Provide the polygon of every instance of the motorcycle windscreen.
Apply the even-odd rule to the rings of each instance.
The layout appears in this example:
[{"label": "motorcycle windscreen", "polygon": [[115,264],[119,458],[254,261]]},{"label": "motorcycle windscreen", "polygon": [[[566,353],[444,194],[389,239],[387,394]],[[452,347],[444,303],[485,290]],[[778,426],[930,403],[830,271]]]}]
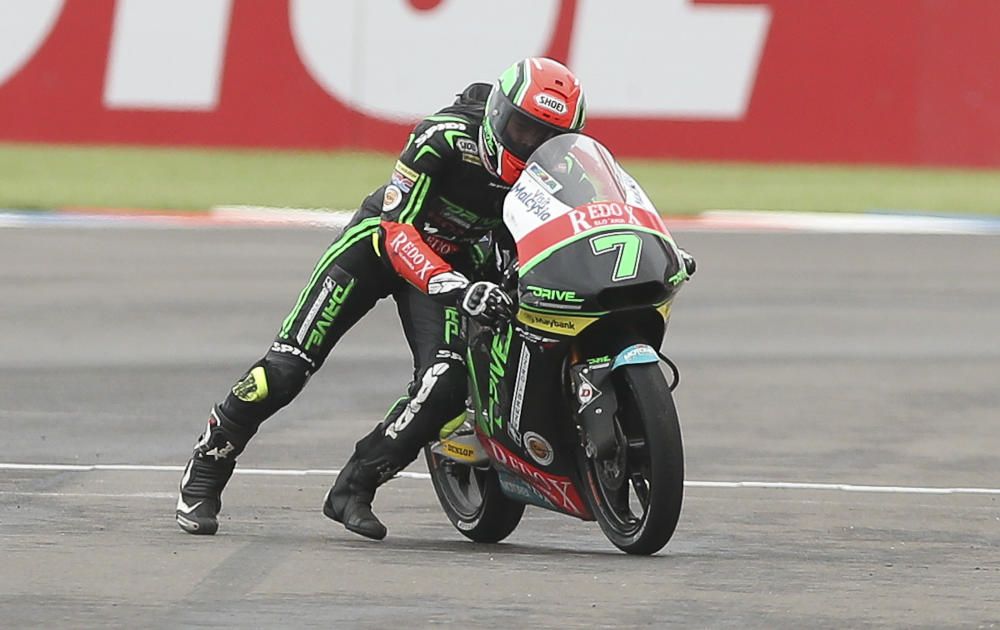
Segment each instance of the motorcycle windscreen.
[{"label": "motorcycle windscreen", "polygon": [[630,227],[655,234],[672,243],[669,232],[645,192],[617,163],[606,148],[592,138],[579,134],[563,134],[547,141],[530,157],[524,171],[514,185],[504,201],[504,222],[517,243],[518,258],[522,271],[536,263],[536,259],[585,233],[622,227]]},{"label": "motorcycle windscreen", "polygon": [[681,265],[678,251],[658,214],[641,188],[617,164],[606,149],[590,137],[568,133],[548,141],[535,154],[505,200],[504,219],[517,244],[520,272],[519,285],[520,321],[545,332],[571,336],[610,311],[662,306],[673,294]]}]

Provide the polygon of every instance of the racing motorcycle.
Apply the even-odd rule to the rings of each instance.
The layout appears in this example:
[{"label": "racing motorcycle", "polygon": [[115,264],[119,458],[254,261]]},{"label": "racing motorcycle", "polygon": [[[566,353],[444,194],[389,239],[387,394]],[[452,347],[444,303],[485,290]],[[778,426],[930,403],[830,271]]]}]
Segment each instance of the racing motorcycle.
[{"label": "racing motorcycle", "polygon": [[[684,473],[682,438],[671,391],[680,378],[676,366],[659,352],[675,295],[691,272],[693,262],[679,250],[647,195],[599,142],[585,135],[565,134],[546,141],[532,156],[504,202],[503,220],[516,246],[516,257],[506,268],[504,285],[516,299],[518,310],[511,323],[496,331],[465,318],[460,325],[468,344],[469,413],[444,426],[439,439],[424,449],[437,498],[456,530],[475,542],[496,543],[513,533],[528,503],[599,524],[611,543],[629,554],[653,554],[671,538],[681,513]],[[661,366],[673,374],[669,383]]]}]

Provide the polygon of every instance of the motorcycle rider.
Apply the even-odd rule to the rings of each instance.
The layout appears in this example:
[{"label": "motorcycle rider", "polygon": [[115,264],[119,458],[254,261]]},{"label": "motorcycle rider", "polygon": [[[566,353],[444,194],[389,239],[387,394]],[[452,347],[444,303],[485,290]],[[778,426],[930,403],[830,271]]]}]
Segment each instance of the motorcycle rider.
[{"label": "motorcycle rider", "polygon": [[458,334],[459,312],[491,327],[509,319],[514,308],[510,297],[483,274],[483,253],[476,243],[502,225],[501,211],[504,197],[525,166],[525,161],[540,144],[557,134],[582,130],[586,118],[583,90],[573,73],[557,61],[533,56],[510,66],[493,86],[478,82],[467,87],[453,104],[422,120],[413,130],[387,182],[367,197],[350,223],[324,253],[264,357],[252,365],[221,402],[214,406],[182,477],[175,518],[182,529],[192,534],[215,534],[222,493],[240,455],[262,422],[293,400],[344,333],[384,297],[393,296],[413,358],[414,375],[405,392],[372,431],[356,443],[355,450],[324,500],[323,513],[355,533],[381,540],[387,531],[370,509],[376,488],[414,460],[423,445],[435,437],[444,424],[464,412],[466,395],[465,348]]}]

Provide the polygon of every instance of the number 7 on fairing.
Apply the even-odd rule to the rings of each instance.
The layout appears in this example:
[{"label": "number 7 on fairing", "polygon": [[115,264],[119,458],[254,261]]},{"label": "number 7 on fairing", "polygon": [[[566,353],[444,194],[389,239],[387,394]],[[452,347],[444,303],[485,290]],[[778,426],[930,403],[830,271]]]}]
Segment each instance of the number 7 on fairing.
[{"label": "number 7 on fairing", "polygon": [[615,282],[635,278],[637,275],[642,245],[642,239],[632,232],[616,232],[607,234],[602,234],[591,238],[589,242],[593,253],[597,256],[613,251],[617,251],[617,258],[611,280]]}]

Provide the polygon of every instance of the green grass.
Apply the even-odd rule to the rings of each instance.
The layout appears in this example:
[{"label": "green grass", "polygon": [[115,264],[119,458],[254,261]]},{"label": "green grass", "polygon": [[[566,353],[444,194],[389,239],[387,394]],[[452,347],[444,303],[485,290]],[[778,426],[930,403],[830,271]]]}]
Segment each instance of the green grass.
[{"label": "green grass", "polygon": [[781,165],[758,165],[723,163],[626,162],[625,167],[637,179],[660,210],[668,213],[708,209],[736,209],[861,212],[871,210],[900,210],[936,213],[979,214],[1000,215],[1000,171],[859,166]]},{"label": "green grass", "polygon": [[[61,146],[0,143],[0,207],[45,208],[69,206],[200,210],[217,205],[240,204],[305,207],[355,208],[366,194],[388,179],[395,157],[388,154],[348,152],[312,152]],[[663,213],[684,213],[712,209],[754,209],[820,211],[856,211],[887,209],[1000,215],[1000,170],[914,169],[849,166],[798,166],[625,160],[625,167],[637,178]]]}]

